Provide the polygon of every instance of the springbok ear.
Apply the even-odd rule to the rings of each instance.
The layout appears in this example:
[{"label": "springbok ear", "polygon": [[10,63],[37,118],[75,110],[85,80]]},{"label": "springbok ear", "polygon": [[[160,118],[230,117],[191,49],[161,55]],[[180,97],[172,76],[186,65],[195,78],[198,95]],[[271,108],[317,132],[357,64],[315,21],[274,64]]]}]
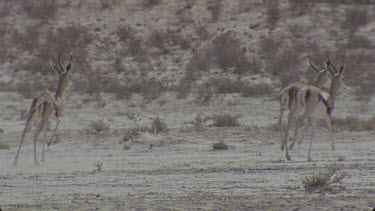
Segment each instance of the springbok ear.
[{"label": "springbok ear", "polygon": [[58,73],[60,72],[59,69],[56,65],[57,64],[54,64],[50,59],[49,61],[50,65],[52,69]]}]

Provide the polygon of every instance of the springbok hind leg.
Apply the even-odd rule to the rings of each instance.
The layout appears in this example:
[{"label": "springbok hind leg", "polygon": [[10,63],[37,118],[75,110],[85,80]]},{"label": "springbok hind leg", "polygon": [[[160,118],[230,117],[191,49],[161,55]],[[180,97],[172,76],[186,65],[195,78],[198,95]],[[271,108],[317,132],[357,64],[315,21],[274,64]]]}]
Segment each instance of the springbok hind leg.
[{"label": "springbok hind leg", "polygon": [[41,161],[44,162],[45,160],[45,146],[47,135],[47,129],[46,129],[44,130],[43,131],[43,135],[42,144],[42,148]]},{"label": "springbok hind leg", "polygon": [[40,124],[35,134],[34,135],[33,141],[34,153],[34,163],[35,165],[39,165],[39,163],[37,157],[37,141],[40,134],[43,130],[44,129],[46,128],[47,122],[48,121],[43,120]]},{"label": "springbok hind leg", "polygon": [[293,111],[292,113],[291,111],[288,116],[288,119],[287,126],[284,132],[284,138],[282,142],[282,145],[281,149],[284,149],[285,147],[285,155],[287,160],[291,160],[291,156],[289,155],[288,148],[288,139],[289,131],[293,121],[294,115]]},{"label": "springbok hind leg", "polygon": [[326,123],[330,134],[331,146],[331,147],[333,151],[335,150],[335,146],[333,136],[333,128],[331,120],[332,119],[328,117],[327,119],[326,117]]},{"label": "springbok hind leg", "polygon": [[283,141],[284,133],[285,132],[283,127],[282,125],[282,121],[284,110],[282,109],[281,108],[280,113],[279,119],[278,121],[280,136],[282,144],[281,147],[281,151],[283,151],[284,147]]},{"label": "springbok hind leg", "polygon": [[60,119],[58,118],[57,117],[57,122],[53,132],[53,134],[51,138],[47,143],[47,146],[51,146],[50,145],[53,141],[54,137],[55,139],[57,129],[58,129],[60,123]]},{"label": "springbok hind leg", "polygon": [[[294,131],[293,142],[289,145],[289,149],[293,149],[295,144],[297,141],[298,133],[299,135],[302,130],[302,132],[303,133],[303,130],[304,132],[306,126],[305,125],[305,124],[297,126],[296,127]],[[303,135],[302,133],[302,137]]]},{"label": "springbok hind leg", "polygon": [[312,161],[311,151],[312,149],[312,144],[315,132],[314,128],[312,126],[311,128],[311,132],[310,143],[308,151],[308,155],[307,159],[309,162]]},{"label": "springbok hind leg", "polygon": [[30,124],[26,123],[26,126],[23,131],[21,140],[17,151],[16,155],[14,159],[13,166],[16,166],[17,164],[18,159],[21,147],[23,143],[25,137],[29,129],[29,125]]}]

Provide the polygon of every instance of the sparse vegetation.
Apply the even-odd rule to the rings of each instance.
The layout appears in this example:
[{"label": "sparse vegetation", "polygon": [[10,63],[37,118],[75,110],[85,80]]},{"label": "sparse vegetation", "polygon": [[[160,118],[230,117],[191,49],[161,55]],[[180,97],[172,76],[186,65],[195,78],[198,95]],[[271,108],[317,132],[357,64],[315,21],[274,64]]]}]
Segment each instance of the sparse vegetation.
[{"label": "sparse vegetation", "polygon": [[11,144],[4,142],[0,142],[0,149],[4,150],[8,150],[11,149]]},{"label": "sparse vegetation", "polygon": [[162,2],[162,0],[143,0],[141,1],[144,8],[148,8],[156,6]]},{"label": "sparse vegetation", "polygon": [[199,104],[204,105],[208,105],[214,93],[213,90],[214,89],[207,84],[201,84],[203,85],[198,86],[196,92],[196,102]]},{"label": "sparse vegetation", "polygon": [[280,1],[266,0],[264,2],[264,3],[266,10],[267,20],[266,18],[267,23],[271,26],[275,26],[280,17],[279,2]]},{"label": "sparse vegetation", "polygon": [[334,188],[337,188],[342,189],[341,182],[346,176],[345,172],[338,173],[339,168],[335,165],[331,165],[333,166],[326,167],[326,169],[305,177],[302,181],[302,184],[305,190],[310,191],[331,191],[336,189]]},{"label": "sparse vegetation", "polygon": [[103,163],[102,161],[97,161],[96,165],[95,163],[96,168],[94,172],[101,172],[102,171]]},{"label": "sparse vegetation", "polygon": [[266,84],[262,83],[261,84],[246,86],[241,92],[241,96],[244,97],[255,97],[268,96],[273,95],[274,92],[272,87],[270,84]]},{"label": "sparse vegetation", "polygon": [[103,10],[106,9],[110,8],[114,6],[116,2],[116,0],[100,0],[101,5]]},{"label": "sparse vegetation", "polygon": [[246,52],[247,54],[247,49],[243,47],[243,44],[237,39],[232,31],[229,31],[217,37],[213,41],[212,54],[215,60],[217,66],[225,71],[230,70],[238,74],[242,74],[250,72],[255,73],[259,71],[258,66],[253,62],[255,61],[249,62],[247,59]]},{"label": "sparse vegetation", "polygon": [[225,141],[218,141],[220,142],[213,143],[213,150],[225,150],[229,149],[229,146],[228,145],[223,142]]},{"label": "sparse vegetation", "polygon": [[163,132],[168,132],[168,127],[166,123],[158,116],[159,117],[154,118],[151,123],[150,132],[158,134],[158,133]]},{"label": "sparse vegetation", "polygon": [[366,8],[354,7],[350,7],[345,10],[345,19],[342,23],[342,25],[341,27],[349,32],[349,36],[353,36],[357,31],[359,28],[367,24],[368,22],[368,15],[367,10]]},{"label": "sparse vegetation", "polygon": [[202,117],[203,116],[199,113],[198,113],[195,118],[193,122],[192,123],[197,134],[202,133],[205,129],[206,119]]},{"label": "sparse vegetation", "polygon": [[90,124],[88,130],[87,128],[87,133],[96,134],[100,134],[107,133],[110,129],[110,125],[102,120],[98,120],[100,121],[92,121]]},{"label": "sparse vegetation", "polygon": [[28,14],[30,18],[36,19],[43,22],[48,22],[54,19],[57,13],[58,6],[58,1],[56,0],[41,0],[36,2],[28,1],[22,1],[21,6],[22,9]]},{"label": "sparse vegetation", "polygon": [[310,10],[309,5],[310,7],[310,1],[308,0],[288,0],[289,8],[295,16],[296,15],[301,15]]},{"label": "sparse vegetation", "polygon": [[208,1],[207,2],[207,9],[211,14],[212,21],[218,21],[223,6],[222,3],[223,0],[210,0]]},{"label": "sparse vegetation", "polygon": [[337,159],[339,162],[345,161],[345,156],[341,155],[342,156],[338,156]]},{"label": "sparse vegetation", "polygon": [[212,118],[213,122],[213,126],[218,127],[233,127],[238,126],[240,125],[238,121],[238,119],[241,117],[238,115],[232,115],[227,113],[223,113],[221,114],[213,115]]},{"label": "sparse vegetation", "polygon": [[362,119],[355,117],[351,116],[347,116],[344,118],[337,118],[333,117],[332,119],[332,123],[334,126],[336,130],[343,131],[343,130],[350,131],[374,131],[375,129],[375,116],[372,116],[368,119]]},{"label": "sparse vegetation", "polygon": [[137,138],[140,134],[140,128],[129,128],[131,129],[127,129],[124,131],[124,135],[122,139],[122,142],[126,142],[137,139]]}]

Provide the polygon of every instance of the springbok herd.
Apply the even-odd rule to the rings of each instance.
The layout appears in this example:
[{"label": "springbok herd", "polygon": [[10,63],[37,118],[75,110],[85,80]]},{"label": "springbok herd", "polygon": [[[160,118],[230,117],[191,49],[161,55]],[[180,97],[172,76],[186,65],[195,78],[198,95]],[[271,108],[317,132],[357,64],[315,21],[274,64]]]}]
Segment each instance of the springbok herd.
[{"label": "springbok herd", "polygon": [[[279,128],[282,141],[281,150],[285,150],[285,155],[287,160],[292,160],[287,150],[293,148],[297,140],[298,134],[318,120],[324,119],[330,132],[330,137],[332,150],[335,150],[331,119],[332,112],[335,107],[335,99],[343,85],[343,77],[344,63],[338,70],[328,57],[324,67],[320,69],[309,60],[310,66],[318,73],[315,82],[309,85],[298,82],[291,83],[279,93],[280,114],[279,121]],[[54,62],[50,61],[50,66],[58,75],[58,85],[55,93],[46,89],[34,98],[27,114],[25,127],[23,131],[21,140],[13,163],[16,167],[22,143],[27,133],[30,129],[32,122],[36,122],[37,128],[33,138],[34,160],[35,165],[39,164],[37,157],[37,152],[36,148],[38,137],[42,132],[46,133],[46,127],[48,122],[52,116],[56,116],[57,122],[53,134],[47,144],[48,145],[52,142],[54,138],[59,125],[62,108],[62,104],[61,100],[65,89],[70,82],[70,73],[72,58],[70,54],[70,59],[67,65],[63,65],[61,61],[61,54],[59,54],[57,60],[57,66]],[[312,144],[314,133],[312,126],[310,143],[307,160],[312,161],[311,152]],[[289,131],[294,124],[294,132],[293,141],[288,147]],[[288,117],[286,127],[283,127],[282,120],[284,111],[288,111]],[[328,93],[321,89],[330,81],[331,81]],[[44,152],[46,144],[44,140],[42,151],[41,161],[45,160]],[[298,142],[301,143],[303,138],[303,132]]]}]

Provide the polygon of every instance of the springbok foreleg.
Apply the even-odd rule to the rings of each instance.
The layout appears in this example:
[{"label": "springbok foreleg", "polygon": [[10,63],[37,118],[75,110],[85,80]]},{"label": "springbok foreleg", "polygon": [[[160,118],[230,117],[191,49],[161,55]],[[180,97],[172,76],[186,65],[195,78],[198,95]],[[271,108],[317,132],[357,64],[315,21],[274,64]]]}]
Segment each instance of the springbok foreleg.
[{"label": "springbok foreleg", "polygon": [[331,148],[334,152],[335,149],[335,146],[333,136],[333,128],[331,120],[331,119],[329,116],[325,118],[326,122],[330,135],[331,144]]},{"label": "springbok foreleg", "polygon": [[310,162],[311,160],[312,162],[311,152],[312,148],[312,144],[315,131],[313,126],[312,128],[311,126],[311,132],[310,143],[309,147],[307,160]]},{"label": "springbok foreleg", "polygon": [[45,146],[47,135],[47,129],[45,129],[44,131],[43,129],[43,133],[42,148],[41,161],[44,162],[45,160],[45,153],[44,155],[45,150]]},{"label": "springbok foreleg", "polygon": [[284,132],[284,140],[283,138],[281,149],[283,150],[285,147],[285,155],[287,160],[291,160],[291,157],[288,152],[288,139],[289,131],[291,127],[294,120],[294,112],[292,111],[290,111],[288,117],[287,127],[286,128]]},{"label": "springbok foreleg", "polygon": [[[284,128],[282,126],[282,119],[283,117],[284,109],[280,109],[280,114],[278,122],[280,135],[281,141],[283,141],[283,139],[282,139],[284,135]],[[283,151],[283,143],[282,146],[281,150]]]},{"label": "springbok foreleg", "polygon": [[51,138],[47,143],[47,147],[50,146],[50,145],[53,141],[54,137],[55,139],[57,129],[58,129],[60,122],[60,120],[58,116],[57,118],[57,122],[53,132],[53,134]]}]

